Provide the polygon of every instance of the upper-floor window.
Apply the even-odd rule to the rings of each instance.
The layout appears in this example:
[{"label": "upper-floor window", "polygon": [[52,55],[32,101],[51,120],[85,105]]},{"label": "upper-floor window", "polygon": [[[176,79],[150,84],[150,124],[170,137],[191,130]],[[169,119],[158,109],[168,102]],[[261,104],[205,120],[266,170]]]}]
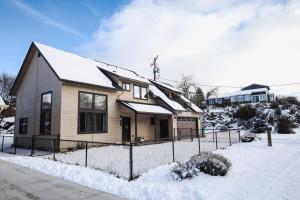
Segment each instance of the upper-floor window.
[{"label": "upper-floor window", "polygon": [[122,86],[123,90],[130,91],[130,84],[128,83],[122,83]]},{"label": "upper-floor window", "polygon": [[19,123],[19,134],[22,135],[27,135],[28,123],[28,118],[20,118]]},{"label": "upper-floor window", "polygon": [[107,132],[107,96],[105,95],[99,94],[95,94],[83,92],[79,92],[79,118],[78,123],[79,133],[102,133]]},{"label": "upper-floor window", "polygon": [[144,99],[144,100],[148,99],[147,92],[147,88],[145,87],[134,85],[134,92],[133,90],[134,95],[133,93],[134,98],[140,99]]},{"label": "upper-floor window", "polygon": [[41,105],[40,122],[40,134],[45,135],[50,135],[51,133],[51,122],[52,104],[52,92],[46,92],[48,93],[43,93],[41,96]]}]

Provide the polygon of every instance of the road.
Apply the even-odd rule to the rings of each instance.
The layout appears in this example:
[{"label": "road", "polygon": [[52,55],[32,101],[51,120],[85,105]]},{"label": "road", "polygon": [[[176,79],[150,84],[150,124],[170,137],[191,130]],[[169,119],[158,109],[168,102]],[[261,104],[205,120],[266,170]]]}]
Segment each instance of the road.
[{"label": "road", "polygon": [[0,199],[3,200],[69,200],[67,199],[76,200],[117,200],[122,199],[113,195],[76,184],[68,182],[58,178],[54,177],[35,171],[4,161],[0,160]]}]

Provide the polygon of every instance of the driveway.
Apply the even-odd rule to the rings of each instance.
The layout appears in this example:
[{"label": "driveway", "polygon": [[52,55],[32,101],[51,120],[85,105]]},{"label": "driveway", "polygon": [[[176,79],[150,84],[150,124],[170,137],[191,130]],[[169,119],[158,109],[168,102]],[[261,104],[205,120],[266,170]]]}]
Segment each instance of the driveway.
[{"label": "driveway", "polygon": [[100,200],[117,200],[122,199],[113,195],[86,187],[71,183],[55,177],[49,176],[39,172],[35,171],[4,161],[0,160],[0,199],[19,200],[57,200],[61,199],[66,200]]}]

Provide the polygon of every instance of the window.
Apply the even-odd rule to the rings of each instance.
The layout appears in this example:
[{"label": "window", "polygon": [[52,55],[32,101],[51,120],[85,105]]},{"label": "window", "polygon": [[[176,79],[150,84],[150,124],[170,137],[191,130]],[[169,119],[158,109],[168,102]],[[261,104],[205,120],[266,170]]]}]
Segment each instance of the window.
[{"label": "window", "polygon": [[156,118],[152,117],[150,119],[150,125],[155,125],[155,119]]},{"label": "window", "polygon": [[102,133],[107,132],[107,96],[105,95],[88,93],[84,92],[79,92],[79,116],[78,125],[79,133]]},{"label": "window", "polygon": [[130,84],[128,83],[122,83],[122,86],[123,90],[130,91]]},{"label": "window", "polygon": [[244,96],[243,95],[239,95],[238,97],[237,95],[237,101],[240,102],[244,102]]},{"label": "window", "polygon": [[147,88],[145,87],[138,86],[134,85],[134,98],[140,99],[144,99],[144,100],[148,99],[147,92]]},{"label": "window", "polygon": [[28,123],[28,118],[20,118],[19,125],[19,134],[22,135],[27,135]]},{"label": "window", "polygon": [[48,93],[43,93],[41,96],[41,106],[40,123],[40,134],[45,135],[50,135],[51,133],[51,122],[52,104],[52,92],[46,92]]}]

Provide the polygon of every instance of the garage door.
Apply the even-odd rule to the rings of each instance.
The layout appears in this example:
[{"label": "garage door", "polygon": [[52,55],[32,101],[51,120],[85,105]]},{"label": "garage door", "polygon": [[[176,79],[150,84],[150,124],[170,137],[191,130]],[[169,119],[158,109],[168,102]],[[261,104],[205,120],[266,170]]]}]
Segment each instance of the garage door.
[{"label": "garage door", "polygon": [[190,137],[192,132],[193,135],[194,134],[198,133],[197,120],[197,118],[187,117],[178,117],[177,120],[177,133],[178,137]]}]

